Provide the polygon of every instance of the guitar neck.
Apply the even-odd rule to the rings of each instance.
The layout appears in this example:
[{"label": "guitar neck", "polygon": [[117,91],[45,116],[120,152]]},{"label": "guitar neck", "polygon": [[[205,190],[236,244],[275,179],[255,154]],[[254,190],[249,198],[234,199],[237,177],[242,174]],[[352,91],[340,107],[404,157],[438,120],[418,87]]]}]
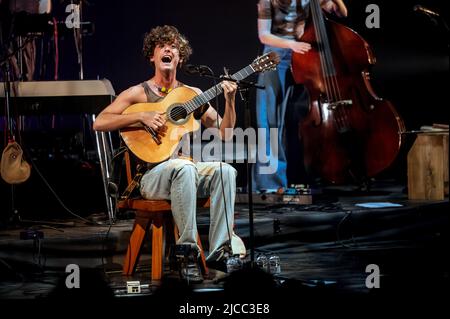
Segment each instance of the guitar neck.
[{"label": "guitar neck", "polygon": [[[193,112],[197,109],[206,104],[211,100],[222,93],[223,93],[223,89],[219,83],[206,91],[198,95],[194,98],[188,102],[184,103],[184,105],[188,113],[189,114]],[[251,65],[249,65],[242,69],[231,76],[231,78],[239,81],[244,79],[249,76],[255,72]]]}]

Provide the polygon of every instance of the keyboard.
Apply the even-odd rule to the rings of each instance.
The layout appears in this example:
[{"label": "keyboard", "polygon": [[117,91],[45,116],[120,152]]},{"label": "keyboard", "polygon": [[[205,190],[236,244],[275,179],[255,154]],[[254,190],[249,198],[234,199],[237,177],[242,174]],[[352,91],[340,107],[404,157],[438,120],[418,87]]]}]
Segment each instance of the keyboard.
[{"label": "keyboard", "polygon": [[[114,90],[109,80],[105,79],[101,80],[86,80],[64,81],[43,81],[11,82],[11,93],[10,106],[11,114],[16,115],[64,114],[97,114],[113,101],[115,94]],[[5,111],[5,107],[3,107],[5,100],[4,83],[0,81],[0,102],[2,106],[0,109],[0,115],[4,115]]]}]

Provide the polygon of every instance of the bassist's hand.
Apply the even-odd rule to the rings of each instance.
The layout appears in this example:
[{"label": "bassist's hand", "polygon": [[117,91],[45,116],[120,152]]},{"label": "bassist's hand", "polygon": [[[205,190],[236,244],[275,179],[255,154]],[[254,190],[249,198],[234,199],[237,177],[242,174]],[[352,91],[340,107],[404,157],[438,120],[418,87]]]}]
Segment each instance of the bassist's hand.
[{"label": "bassist's hand", "polygon": [[290,43],[290,47],[294,52],[298,53],[303,54],[307,52],[311,49],[311,45],[308,43],[304,42],[292,41],[291,45]]},{"label": "bassist's hand", "polygon": [[162,129],[163,128],[166,121],[165,116],[164,118],[163,114],[156,112],[153,111],[149,112],[142,112],[141,121],[143,124],[151,128],[156,131],[158,131]]},{"label": "bassist's hand", "polygon": [[346,17],[348,13],[347,9],[343,1],[341,0],[327,0],[322,3],[322,7],[325,11],[329,13],[333,13],[337,16],[343,18],[341,17]]}]

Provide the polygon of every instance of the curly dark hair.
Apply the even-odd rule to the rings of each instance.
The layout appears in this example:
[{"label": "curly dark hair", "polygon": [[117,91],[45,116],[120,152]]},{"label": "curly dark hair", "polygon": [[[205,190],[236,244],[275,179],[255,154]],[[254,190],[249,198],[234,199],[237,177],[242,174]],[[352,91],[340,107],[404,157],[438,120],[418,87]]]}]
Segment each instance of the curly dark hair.
[{"label": "curly dark hair", "polygon": [[175,44],[179,50],[180,56],[182,60],[181,64],[186,62],[189,58],[192,53],[192,49],[186,37],[180,33],[176,27],[167,25],[162,26],[158,26],[150,30],[150,32],[146,33],[144,39],[143,47],[142,51],[145,58],[148,60],[153,56],[155,47],[158,45],[171,44]]}]

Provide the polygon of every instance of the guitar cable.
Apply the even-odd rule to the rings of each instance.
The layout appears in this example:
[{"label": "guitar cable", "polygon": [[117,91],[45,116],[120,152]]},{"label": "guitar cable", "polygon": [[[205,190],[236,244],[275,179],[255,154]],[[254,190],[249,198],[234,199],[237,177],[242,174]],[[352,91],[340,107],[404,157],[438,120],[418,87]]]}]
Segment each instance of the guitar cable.
[{"label": "guitar cable", "polygon": [[[226,225],[227,227],[227,232],[229,239],[228,247],[232,252],[232,245],[231,247],[232,237],[229,226],[228,215],[227,204],[225,195],[223,178],[222,151],[222,144],[220,153],[221,157],[219,162],[220,178],[221,182],[222,196],[224,205]],[[207,68],[212,75],[213,83],[214,81],[215,95],[215,102],[216,106],[215,110],[217,114],[216,121],[216,127],[220,133],[219,110],[219,104],[218,93],[219,87],[214,73],[212,69],[208,67]]]},{"label": "guitar cable", "polygon": [[102,224],[94,220],[90,220],[85,218],[74,212],[69,208],[66,205],[61,198],[47,180],[39,169],[38,166],[31,155],[31,153],[28,148],[26,143],[23,143],[23,149],[25,154],[31,163],[33,168],[41,179],[47,188],[52,194],[57,201],[66,212],[73,216],[89,225],[93,225],[103,227],[112,227],[114,223],[108,223],[109,225]]}]

